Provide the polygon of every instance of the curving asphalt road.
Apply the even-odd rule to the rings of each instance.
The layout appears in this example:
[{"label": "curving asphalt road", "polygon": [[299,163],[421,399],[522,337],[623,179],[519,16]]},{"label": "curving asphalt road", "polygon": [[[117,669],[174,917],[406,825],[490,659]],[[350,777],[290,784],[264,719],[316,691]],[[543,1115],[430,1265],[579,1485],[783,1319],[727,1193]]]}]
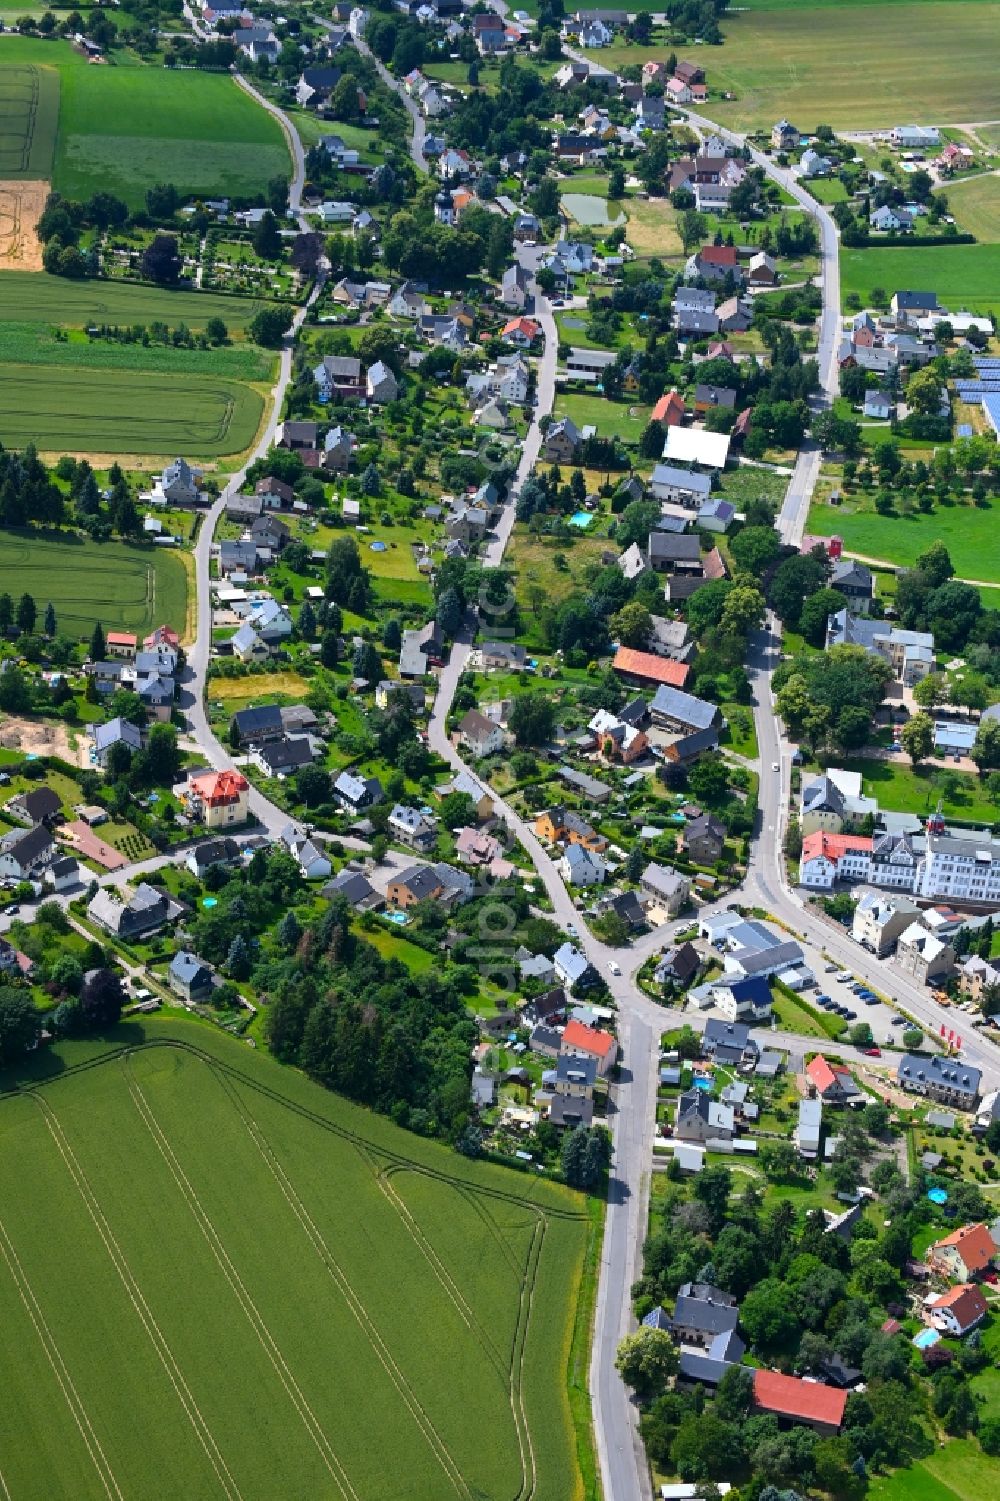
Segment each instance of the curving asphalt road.
[{"label": "curving asphalt road", "polygon": [[[527,851],[551,901],[556,922],[579,930],[578,943],[604,978],[616,1002],[623,1062],[622,1081],[613,1091],[609,1114],[614,1150],[595,1316],[591,1370],[594,1430],[605,1496],[611,1501],[650,1501],[652,1490],[634,1405],[613,1367],[619,1338],[633,1325],[629,1288],[637,1275],[646,1232],[649,1183],[652,1169],[659,1034],[681,1016],[648,1000],[633,981],[639,964],[664,945],[664,932],[652,932],[623,951],[602,943],[587,931],[553,861],[528,824],[502,799],[494,796],[498,814]],[[752,643],[748,664],[755,693],[754,713],[762,768],[759,824],[745,886],[745,894],[854,972],[899,997],[903,1006],[932,1029],[955,1018],[937,1007],[915,986],[880,964],[813,915],[786,884],[779,844],[789,797],[790,753],[774,717],[770,677],[779,656],[779,637],[772,627]],[[203,520],[195,552],[198,589],[198,633],[188,655],[186,710],[193,736],[211,764],[222,768],[232,759],[209,727],[204,699],[211,640],[210,560],[212,536],[227,497],[240,488],[246,470],[239,471]],[[839,328],[839,273],[836,229],[829,214],[785,171],[754,151],[754,160],[816,219],[820,229],[824,300],[819,341],[821,404],[836,393],[836,351]],[[530,472],[541,445],[540,419],[552,412],[558,336],[550,306],[536,287],[536,311],[546,340],[538,370],[536,406],[511,496],[484,557],[488,567],[501,564],[515,519],[515,494]],[[454,769],[469,769],[446,735],[445,724],[475,631],[471,620],[441,673],[428,731],[430,744]],[[799,455],[778,524],[787,542],[800,541],[820,464],[820,453],[808,447]],[[292,342],[306,312],[301,309],[281,355],[271,414],[250,462],[271,446],[291,372]],[[421,171],[428,168],[422,149],[426,122],[396,80],[373,58],[382,79],[402,97],[415,126],[410,152]],[[1000,1079],[1000,1048],[971,1033],[964,1055]],[[250,808],[272,836],[287,822],[287,815],[254,789]],[[291,204],[301,220],[302,153],[293,149],[297,177]],[[703,116],[690,114],[692,124],[744,143]],[[281,120],[291,143],[298,139],[293,127],[277,108],[262,98],[260,102]],[[775,1033],[773,1040],[794,1050],[802,1039]],[[853,1049],[832,1046],[831,1051],[856,1056]],[[782,770],[768,774],[772,761]],[[372,56],[362,40],[358,50]]]},{"label": "curving asphalt road", "polygon": [[[380,60],[376,57],[362,36],[352,34],[351,39],[358,51],[370,60],[383,83],[398,95],[411,118],[412,130],[410,145],[410,154],[414,163],[421,172],[428,173],[431,168],[423,150],[427,131],[426,121],[415,102],[407,92],[401,82],[393,76]],[[330,30],[328,23],[319,23]]]}]

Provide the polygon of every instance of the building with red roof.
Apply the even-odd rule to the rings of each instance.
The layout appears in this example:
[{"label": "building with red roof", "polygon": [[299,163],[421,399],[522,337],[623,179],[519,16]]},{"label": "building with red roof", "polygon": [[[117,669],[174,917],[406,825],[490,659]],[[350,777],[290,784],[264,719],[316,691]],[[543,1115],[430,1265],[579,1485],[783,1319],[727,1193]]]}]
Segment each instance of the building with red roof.
[{"label": "building with red roof", "polygon": [[150,651],[162,646],[177,650],[180,644],[179,634],[169,625],[160,625],[142,641],[145,650]]},{"label": "building with red roof", "polygon": [[757,1411],[773,1414],[783,1421],[806,1424],[821,1434],[833,1435],[839,1432],[843,1422],[848,1393],[822,1383],[809,1381],[773,1371],[755,1369],[753,1373],[753,1390],[754,1404]]},{"label": "building with red roof", "polygon": [[598,1076],[604,1076],[617,1060],[617,1041],[611,1033],[586,1025],[572,1018],[563,1031],[560,1052],[563,1056],[579,1056],[592,1058],[596,1061]]},{"label": "building with red roof", "polygon": [[686,410],[684,400],[675,389],[661,396],[653,408],[651,414],[651,419],[659,422],[665,426],[678,425],[684,420]]},{"label": "building with red roof", "polygon": [[707,265],[730,268],[736,267],[738,263],[738,253],[735,246],[717,245],[703,245],[698,253],[698,260]]},{"label": "building with red roof", "polygon": [[965,1282],[991,1268],[997,1248],[986,1225],[980,1222],[962,1227],[929,1247],[927,1257],[932,1268],[955,1281]]},{"label": "building with red roof", "polygon": [[803,839],[799,871],[800,883],[812,889],[830,890],[837,880],[862,881],[869,879],[873,839],[866,836],[829,833],[819,829]]},{"label": "building with red roof", "polygon": [[947,1335],[962,1337],[980,1324],[987,1314],[988,1306],[981,1287],[967,1283],[952,1288],[925,1304],[933,1327]]},{"label": "building with red roof", "polygon": [[619,647],[612,664],[615,670],[628,679],[641,683],[665,684],[677,688],[683,688],[689,674],[689,665],[628,647]]},{"label": "building with red roof", "polygon": [[834,1105],[844,1104],[859,1097],[860,1092],[848,1068],[837,1062],[831,1063],[823,1055],[817,1055],[806,1065],[805,1072],[807,1078],[819,1097],[827,1104]]},{"label": "building with red roof", "polygon": [[522,348],[528,348],[538,336],[540,332],[540,324],[528,317],[522,315],[511,319],[501,330],[500,337],[503,342]]},{"label": "building with red roof", "polygon": [[111,631],[106,634],[106,649],[109,657],[118,657],[131,658],[135,656],[137,641],[137,636],[133,633]]},{"label": "building with red roof", "polygon": [[247,820],[250,785],[243,773],[230,768],[220,771],[213,771],[189,776],[186,789],[186,796],[189,810],[208,827],[213,828],[242,824]]}]

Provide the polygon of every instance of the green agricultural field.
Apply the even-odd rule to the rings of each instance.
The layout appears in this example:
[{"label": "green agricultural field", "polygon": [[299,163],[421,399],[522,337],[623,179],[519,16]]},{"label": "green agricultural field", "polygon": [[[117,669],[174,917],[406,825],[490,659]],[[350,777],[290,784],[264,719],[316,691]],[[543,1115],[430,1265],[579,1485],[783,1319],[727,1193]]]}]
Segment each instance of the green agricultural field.
[{"label": "green agricultural field", "polygon": [[873,1478],[868,1493],[871,1501],[982,1501],[996,1483],[997,1468],[995,1459],[986,1457],[974,1439],[948,1441],[925,1459],[917,1462],[910,1468],[897,1471],[888,1476]]},{"label": "green agricultural field", "polygon": [[962,230],[974,234],[980,242],[1000,243],[1000,175],[986,175],[947,183],[949,208]]},{"label": "green agricultural field", "polygon": [[52,169],[59,109],[59,75],[53,68],[27,63],[0,69],[0,179],[48,179]]},{"label": "green agricultural field", "polygon": [[0,590],[16,599],[25,591],[33,595],[41,612],[49,601],[54,605],[61,633],[88,638],[98,620],[107,629],[122,629],[145,635],[164,620],[183,632],[187,617],[188,575],[182,558],[163,548],[139,547],[117,542],[99,543],[73,535],[54,532],[7,530],[0,532]]},{"label": "green agricultural field", "polygon": [[236,382],[195,376],[180,381],[175,375],[104,370],[87,375],[54,367],[0,364],[0,442],[15,449],[33,441],[42,452],[164,456],[182,451],[198,459],[241,453],[253,444],[264,410],[263,398],[252,387]]},{"label": "green agricultural field", "polygon": [[[143,66],[93,67],[67,44],[5,35],[0,38],[0,100],[4,111],[0,150],[12,154],[25,134],[25,78],[31,70],[40,75],[50,68],[59,70],[58,91],[50,84],[43,87],[44,107],[37,114],[39,159],[47,141],[50,160],[52,123],[58,111],[52,179],[54,189],[81,200],[101,189],[113,192],[135,207],[141,206],[146,188],[157,182],[172,181],[182,192],[208,195],[251,196],[273,175],[289,176],[289,154],[280,126],[226,75]],[[21,175],[49,175],[46,171]]]},{"label": "green agricultural field", "polygon": [[948,549],[958,578],[1000,585],[1000,560],[995,543],[999,506],[992,502],[982,507],[972,505],[936,506],[931,514],[916,513],[904,516],[880,516],[870,509],[852,511],[847,504],[835,507],[820,503],[811,506],[807,526],[808,532],[818,536],[840,535],[844,540],[845,550],[908,568],[935,541],[943,541]]},{"label": "green agricultural field", "polygon": [[953,245],[943,244],[923,247],[892,247],[862,250],[842,250],[840,260],[842,299],[855,292],[865,304],[873,288],[881,287],[890,295],[897,289],[918,288],[935,290],[941,304],[953,310],[976,312],[1000,311],[1000,244]]},{"label": "green agricultural field", "polygon": [[20,324],[0,321],[0,363],[33,364],[99,371],[130,371],[137,375],[141,373],[171,374],[184,379],[212,377],[268,384],[273,382],[277,355],[247,342],[207,349],[192,349],[161,344],[122,343],[98,338],[91,340],[81,331],[74,331],[75,336],[68,339],[36,324]]},{"label": "green agricultural field", "polygon": [[536,1496],[551,1501],[578,1501],[584,1494],[566,1391],[574,1310],[590,1229],[584,1202],[567,1191],[461,1158],[329,1095],[299,1076],[193,1022],[156,1020],[119,1029],[120,1050],[65,1049],[65,1069],[0,1100],[0,1203],[0,1303],[5,1327],[0,1373],[7,1397],[0,1418],[5,1489],[13,1496],[150,1496],[168,1489],[187,1498],[306,1496],[340,1501],[433,1501]]},{"label": "green agricultural field", "polygon": [[[893,125],[901,120],[929,123],[991,119],[996,115],[996,79],[1000,61],[1000,6],[992,0],[898,0],[898,4],[877,0],[801,5],[763,1],[723,16],[724,46],[702,49],[698,59],[706,68],[710,93],[709,115],[737,129],[767,129],[784,114],[804,130],[824,122],[844,129]],[[622,60],[602,52],[599,59],[613,67]],[[671,49],[664,44],[650,54],[665,57]],[[727,89],[737,96],[731,103],[720,97]],[[933,89],[928,89],[928,66],[933,68]]]},{"label": "green agricultural field", "polygon": [[183,322],[194,331],[200,331],[211,317],[221,316],[231,334],[244,330],[263,303],[253,299],[100,280],[72,281],[43,273],[4,271],[0,277],[0,322],[34,323],[80,328],[102,324],[149,324],[157,320],[174,327]]}]

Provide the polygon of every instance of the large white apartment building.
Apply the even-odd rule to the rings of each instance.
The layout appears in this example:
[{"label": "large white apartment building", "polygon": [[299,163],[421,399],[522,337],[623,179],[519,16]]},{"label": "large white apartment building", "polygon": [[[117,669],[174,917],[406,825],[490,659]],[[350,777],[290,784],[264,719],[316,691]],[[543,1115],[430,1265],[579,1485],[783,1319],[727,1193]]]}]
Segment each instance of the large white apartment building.
[{"label": "large white apartment building", "polygon": [[1000,904],[1000,840],[972,831],[966,833],[928,833],[924,855],[916,866],[914,888],[916,896],[996,906]]}]

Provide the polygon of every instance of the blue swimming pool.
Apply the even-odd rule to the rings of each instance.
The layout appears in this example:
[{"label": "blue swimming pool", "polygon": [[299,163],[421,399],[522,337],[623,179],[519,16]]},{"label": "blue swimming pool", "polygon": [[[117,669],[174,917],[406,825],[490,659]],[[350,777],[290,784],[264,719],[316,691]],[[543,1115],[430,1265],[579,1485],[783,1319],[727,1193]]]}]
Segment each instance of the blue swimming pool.
[{"label": "blue swimming pool", "polygon": [[397,911],[386,914],[387,920],[395,925],[403,926],[408,924],[409,919],[405,913],[400,911]]},{"label": "blue swimming pool", "polygon": [[939,1187],[935,1187],[927,1191],[927,1197],[930,1202],[939,1205],[945,1204],[948,1200],[949,1195],[945,1189]]},{"label": "blue swimming pool", "polygon": [[593,514],[585,511],[578,511],[568,518],[569,524],[580,529],[585,529],[589,527],[594,519]]},{"label": "blue swimming pool", "polygon": [[694,1078],[693,1083],[695,1087],[707,1092],[712,1090],[712,1081],[704,1077],[699,1076]]},{"label": "blue swimming pool", "polygon": [[218,899],[213,896],[208,896],[203,898],[202,903],[203,907],[207,909],[214,908],[218,903]]},{"label": "blue swimming pool", "polygon": [[936,1329],[926,1328],[914,1337],[912,1343],[918,1348],[922,1350],[931,1347],[939,1341],[941,1336]]}]

